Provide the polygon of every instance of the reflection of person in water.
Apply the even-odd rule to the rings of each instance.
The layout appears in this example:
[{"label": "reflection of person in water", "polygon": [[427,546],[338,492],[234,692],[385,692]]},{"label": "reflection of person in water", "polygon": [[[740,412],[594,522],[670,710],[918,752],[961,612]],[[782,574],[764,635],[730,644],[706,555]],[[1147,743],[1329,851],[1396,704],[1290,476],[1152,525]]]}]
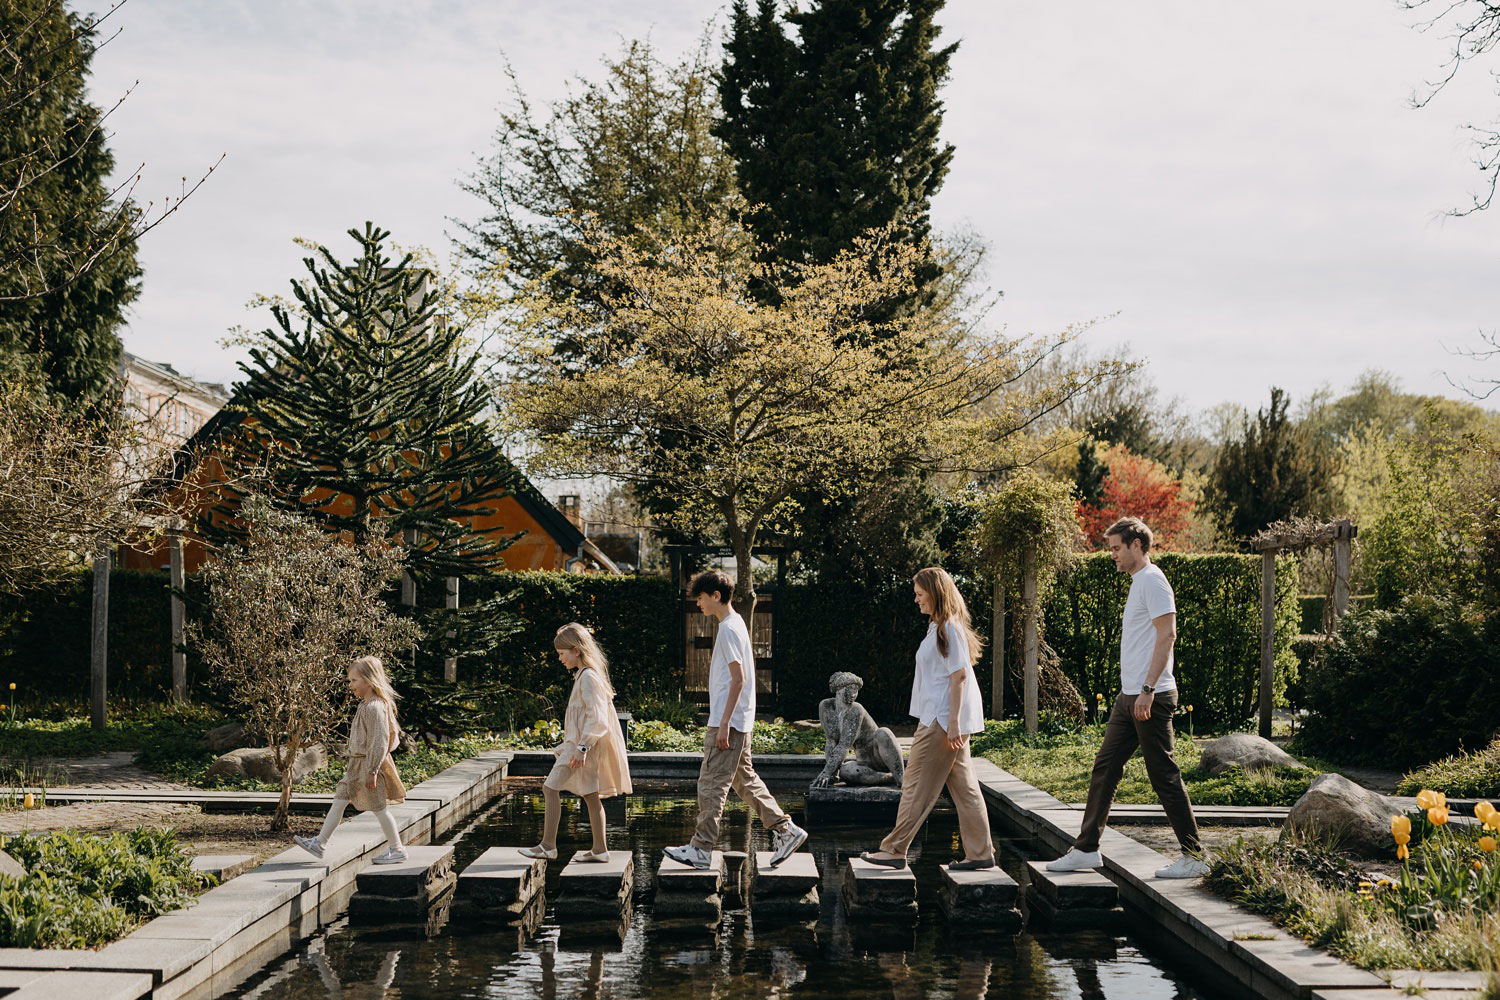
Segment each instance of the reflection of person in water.
[{"label": "reflection of person in water", "polygon": [[[604,952],[600,951],[590,952],[587,974],[583,989],[579,991],[576,978],[566,974],[562,978],[566,986],[561,996],[579,997],[585,1000],[598,1000],[609,995],[603,991]],[[555,1000],[559,995],[559,980],[556,967],[556,947],[545,947],[540,951],[541,1000]]]},{"label": "reflection of person in water", "polygon": [[304,960],[316,969],[330,1000],[355,1000],[360,997],[375,1000],[386,997],[394,982],[401,953],[398,949],[387,952],[373,982],[345,985],[333,968],[323,950],[318,948],[307,953]]},{"label": "reflection of person in water", "polygon": [[[881,953],[877,959],[878,965],[891,984],[893,1000],[922,1000],[930,994],[914,978],[905,953]],[[954,1000],[986,1000],[992,968],[992,960],[982,957],[960,959],[955,978],[953,993]]]}]

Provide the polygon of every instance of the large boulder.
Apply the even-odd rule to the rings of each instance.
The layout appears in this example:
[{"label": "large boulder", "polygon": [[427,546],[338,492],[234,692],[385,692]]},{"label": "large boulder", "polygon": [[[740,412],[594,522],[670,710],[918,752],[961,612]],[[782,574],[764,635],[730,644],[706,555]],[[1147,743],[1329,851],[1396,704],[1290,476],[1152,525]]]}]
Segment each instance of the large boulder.
[{"label": "large boulder", "polygon": [[234,721],[210,730],[203,736],[202,743],[207,749],[216,754],[223,754],[245,743],[245,731],[244,724],[238,721]]},{"label": "large boulder", "polygon": [[[282,775],[276,766],[273,751],[269,748],[241,748],[221,756],[211,765],[206,773],[207,778],[249,778],[271,783],[281,783]],[[327,753],[320,744],[301,749],[293,766],[293,784],[298,783],[327,766]]]},{"label": "large boulder", "polygon": [[1267,769],[1278,767],[1301,768],[1305,766],[1270,741],[1251,733],[1232,733],[1211,741],[1202,747],[1199,767],[1215,776],[1234,768],[1246,770]]},{"label": "large boulder", "polygon": [[6,852],[0,850],[0,877],[16,879],[24,879],[28,874],[28,870],[12,856]]},{"label": "large boulder", "polygon": [[1304,794],[1292,807],[1283,827],[1283,833],[1330,843],[1338,848],[1367,857],[1390,857],[1394,846],[1390,833],[1390,816],[1401,811],[1390,804],[1384,797],[1338,774],[1326,773],[1315,779]]}]

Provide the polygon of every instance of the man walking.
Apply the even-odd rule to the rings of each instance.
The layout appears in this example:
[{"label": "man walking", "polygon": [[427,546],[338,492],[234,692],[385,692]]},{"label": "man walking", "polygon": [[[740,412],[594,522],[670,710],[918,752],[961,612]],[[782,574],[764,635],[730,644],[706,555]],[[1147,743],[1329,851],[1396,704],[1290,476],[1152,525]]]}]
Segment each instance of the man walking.
[{"label": "man walking", "polygon": [[1106,530],[1105,540],[1118,569],[1131,577],[1121,636],[1121,691],[1114,703],[1094,765],[1082,827],[1071,849],[1061,858],[1048,863],[1047,870],[1063,872],[1097,868],[1103,864],[1098,846],[1108,819],[1109,810],[1125,766],[1138,747],[1142,750],[1149,779],[1184,852],[1182,858],[1156,872],[1157,878],[1191,878],[1206,875],[1209,867],[1195,855],[1201,846],[1190,799],[1173,756],[1173,717],[1178,701],[1172,661],[1177,627],[1174,594],[1163,572],[1150,561],[1152,531],[1138,518],[1126,517]]},{"label": "man walking", "polygon": [[757,814],[763,826],[772,833],[772,867],[777,866],[806,842],[808,835],[780,807],[752,766],[751,739],[756,703],[756,685],[752,644],[744,619],[732,608],[733,581],[722,571],[712,570],[695,575],[688,588],[700,611],[719,621],[711,659],[709,681],[710,707],[698,786],[698,813],[695,833],[687,845],[664,848],[666,857],[702,870],[708,867],[718,842],[723,811],[731,787]]}]

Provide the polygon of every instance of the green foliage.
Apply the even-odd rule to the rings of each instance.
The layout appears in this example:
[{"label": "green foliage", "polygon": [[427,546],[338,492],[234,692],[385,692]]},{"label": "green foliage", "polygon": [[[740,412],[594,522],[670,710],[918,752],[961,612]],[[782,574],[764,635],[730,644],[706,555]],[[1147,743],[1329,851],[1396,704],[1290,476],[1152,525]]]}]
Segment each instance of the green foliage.
[{"label": "green foliage", "polygon": [[1047,479],[1030,469],[1021,469],[1009,476],[999,489],[983,495],[979,500],[981,517],[976,540],[981,556],[991,568],[1004,569],[1013,589],[1027,561],[1035,565],[1038,573],[1038,595],[1044,598],[1056,574],[1068,565],[1079,549],[1082,539],[1075,515],[1076,504],[1071,483]]},{"label": "green foliage", "polygon": [[127,833],[102,835],[61,832],[29,834],[0,839],[0,847],[29,869],[23,879],[0,879],[0,947],[73,948],[97,947],[125,934],[134,924],[185,905],[201,888],[212,883],[212,877],[192,870],[190,857],[182,852],[171,830],[139,828]]},{"label": "green foliage", "polygon": [[[1194,704],[1196,725],[1208,730],[1235,728],[1251,716],[1258,702],[1261,563],[1259,556],[1162,554],[1153,557],[1174,588],[1177,608],[1178,635],[1174,656],[1180,704]],[[1119,690],[1119,641],[1123,610],[1129,583],[1105,553],[1083,557],[1061,578],[1045,606],[1046,640],[1058,653],[1064,670],[1090,705],[1100,693],[1109,701]],[[1290,647],[1300,620],[1296,560],[1289,557],[1278,561],[1275,625],[1276,698],[1281,699],[1298,662]]]},{"label": "green foliage", "polygon": [[1324,652],[1315,671],[1305,682],[1305,703],[1311,714],[1298,737],[1298,747],[1338,761],[1376,763],[1391,767],[1410,767],[1448,756],[1466,747],[1486,747],[1500,728],[1500,681],[1494,666],[1500,659],[1500,609],[1467,609],[1453,600],[1413,597],[1388,610],[1370,609],[1353,612],[1343,620],[1337,640]]},{"label": "green foliage", "polygon": [[1423,789],[1438,789],[1453,797],[1500,798],[1500,737],[1486,747],[1476,751],[1455,754],[1408,773],[1402,777],[1396,788],[1396,795],[1413,796]]},{"label": "green foliage", "polygon": [[825,752],[826,743],[825,736],[821,729],[805,729],[792,726],[780,719],[769,722],[757,722],[752,733],[752,752],[758,754],[821,754]]},{"label": "green foliage", "polygon": [[653,720],[632,725],[628,742],[628,750],[635,752],[688,752],[701,750],[703,746],[703,736],[701,730],[696,733],[683,732],[663,721]]},{"label": "green foliage", "polygon": [[50,387],[60,398],[86,405],[105,404],[114,396],[114,378],[122,350],[118,332],[125,308],[139,295],[141,271],[130,239],[139,213],[134,205],[112,203],[114,158],[107,147],[101,112],[88,101],[86,83],[97,42],[91,20],[52,0],[21,0],[0,5],[0,38],[6,39],[6,76],[0,89],[0,190],[6,192],[0,211],[0,298],[12,300],[0,302],[0,352],[17,351],[39,357]]},{"label": "green foliage", "polygon": [[1288,414],[1289,399],[1283,390],[1273,387],[1269,409],[1259,410],[1254,421],[1245,420],[1240,438],[1224,443],[1212,469],[1211,492],[1214,504],[1223,512],[1233,537],[1247,539],[1272,523],[1300,516],[1329,514],[1333,502],[1329,494],[1337,468],[1336,460],[1327,444],[1293,421]]},{"label": "green foliage", "polygon": [[628,704],[634,722],[658,721],[666,723],[678,729],[688,729],[695,725],[700,714],[699,705],[686,699],[679,693],[658,694],[646,693],[635,698]]},{"label": "green foliage", "polygon": [[112,705],[106,728],[93,730],[82,703],[56,705],[38,716],[19,718],[12,724],[0,727],[0,758],[22,760],[40,757],[77,757],[112,751],[152,749],[165,745],[195,744],[205,731],[226,721],[218,710],[199,705],[180,705],[153,703]]}]

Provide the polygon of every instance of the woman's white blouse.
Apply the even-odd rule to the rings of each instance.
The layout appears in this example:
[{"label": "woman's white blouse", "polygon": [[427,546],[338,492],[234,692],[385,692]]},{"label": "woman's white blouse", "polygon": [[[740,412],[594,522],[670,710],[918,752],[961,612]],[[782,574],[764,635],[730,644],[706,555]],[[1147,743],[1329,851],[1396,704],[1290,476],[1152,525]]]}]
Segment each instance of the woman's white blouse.
[{"label": "woman's white blouse", "polygon": [[949,719],[950,706],[949,677],[960,669],[965,675],[958,730],[958,734],[972,734],[984,730],[983,713],[978,682],[969,659],[967,637],[959,624],[947,621],[944,626],[948,631],[948,656],[942,656],[938,649],[936,624],[932,624],[917,653],[910,712],[923,726],[936,724],[951,734]]}]

